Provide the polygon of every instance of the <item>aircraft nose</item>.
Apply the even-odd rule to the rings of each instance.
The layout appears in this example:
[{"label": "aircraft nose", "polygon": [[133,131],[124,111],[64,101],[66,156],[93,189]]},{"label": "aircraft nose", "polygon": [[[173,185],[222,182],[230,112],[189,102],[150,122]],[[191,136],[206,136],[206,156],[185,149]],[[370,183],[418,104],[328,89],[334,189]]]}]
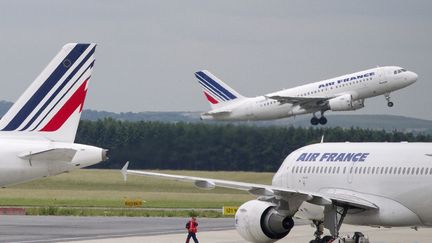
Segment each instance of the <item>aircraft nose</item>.
[{"label": "aircraft nose", "polygon": [[415,73],[411,71],[408,71],[407,74],[408,76],[407,81],[410,81],[408,82],[413,83],[417,81],[418,77],[419,76]]}]

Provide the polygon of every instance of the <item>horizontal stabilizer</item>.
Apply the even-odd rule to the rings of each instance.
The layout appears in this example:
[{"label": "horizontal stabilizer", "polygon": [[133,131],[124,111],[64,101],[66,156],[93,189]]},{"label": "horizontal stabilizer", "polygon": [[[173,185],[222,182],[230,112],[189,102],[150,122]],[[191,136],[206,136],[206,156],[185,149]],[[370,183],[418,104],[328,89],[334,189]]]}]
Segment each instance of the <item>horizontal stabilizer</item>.
[{"label": "horizontal stabilizer", "polygon": [[51,149],[40,151],[34,151],[26,152],[18,156],[19,157],[23,159],[36,161],[40,160],[41,161],[59,161],[68,162],[72,161],[72,160],[75,155],[77,151],[75,149],[65,148],[53,148],[55,149]]},{"label": "horizontal stabilizer", "polygon": [[231,113],[233,111],[229,110],[217,110],[215,111],[211,111],[203,113],[203,115],[210,115],[214,116],[221,115],[227,115]]}]

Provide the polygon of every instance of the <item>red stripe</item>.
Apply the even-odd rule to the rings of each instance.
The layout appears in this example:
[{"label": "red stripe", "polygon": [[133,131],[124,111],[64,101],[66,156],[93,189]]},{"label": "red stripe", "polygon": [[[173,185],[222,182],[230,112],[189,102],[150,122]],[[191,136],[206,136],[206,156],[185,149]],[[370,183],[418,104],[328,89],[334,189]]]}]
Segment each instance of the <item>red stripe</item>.
[{"label": "red stripe", "polygon": [[204,93],[207,99],[211,104],[215,104],[220,103],[218,101],[205,92]]},{"label": "red stripe", "polygon": [[88,80],[88,78],[76,91],[63,106],[55,115],[40,131],[48,132],[52,132],[58,130],[69,118],[78,107],[80,108],[80,112],[82,111],[84,102],[86,95],[87,90],[86,88]]}]

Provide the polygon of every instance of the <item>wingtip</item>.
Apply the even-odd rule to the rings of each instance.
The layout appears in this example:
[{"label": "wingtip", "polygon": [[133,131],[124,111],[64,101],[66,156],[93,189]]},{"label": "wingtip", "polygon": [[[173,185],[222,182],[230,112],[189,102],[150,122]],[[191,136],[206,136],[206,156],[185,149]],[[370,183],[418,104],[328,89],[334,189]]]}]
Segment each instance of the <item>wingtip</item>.
[{"label": "wingtip", "polygon": [[121,170],[121,173],[123,176],[124,181],[127,181],[127,171],[129,163],[129,161],[127,161]]}]

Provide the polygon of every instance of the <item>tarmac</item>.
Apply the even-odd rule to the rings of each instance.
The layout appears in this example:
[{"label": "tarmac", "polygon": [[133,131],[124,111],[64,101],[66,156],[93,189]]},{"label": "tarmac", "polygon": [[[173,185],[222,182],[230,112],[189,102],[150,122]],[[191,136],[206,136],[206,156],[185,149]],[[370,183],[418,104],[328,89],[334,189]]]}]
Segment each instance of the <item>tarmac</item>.
[{"label": "tarmac", "polygon": [[[59,242],[81,243],[120,242],[136,243],[141,242],[164,243],[185,242],[186,232],[183,225],[187,222],[187,218],[155,218],[111,217],[73,217],[51,216],[0,216],[0,242],[18,242],[22,243]],[[369,237],[371,243],[427,243],[432,242],[432,229],[420,228],[416,230],[408,228],[377,228],[358,226],[342,225],[341,235],[351,235],[356,231],[362,232]],[[197,236],[201,243],[240,243],[245,242],[234,229],[234,222],[232,218],[216,219],[208,219],[202,218],[198,219],[200,224]],[[308,243],[312,238],[314,228],[300,220],[287,237],[277,242],[286,243],[291,242]]]},{"label": "tarmac", "polygon": [[[341,233],[345,235],[348,231],[351,236],[353,231],[360,231],[369,237],[371,243],[428,243],[432,242],[432,229],[420,229],[417,231],[407,228],[390,229],[352,226],[345,226]],[[133,243],[144,242],[161,243],[184,242],[186,236],[185,232],[180,234],[174,234],[138,237],[131,237],[110,239],[78,241],[82,243],[112,243],[116,242],[121,243]],[[197,234],[200,243],[246,243],[235,230],[226,230],[224,231],[219,231],[201,232]],[[312,234],[314,230],[310,225],[302,225],[294,228],[287,237],[279,241],[281,243],[308,243],[312,238]]]}]

